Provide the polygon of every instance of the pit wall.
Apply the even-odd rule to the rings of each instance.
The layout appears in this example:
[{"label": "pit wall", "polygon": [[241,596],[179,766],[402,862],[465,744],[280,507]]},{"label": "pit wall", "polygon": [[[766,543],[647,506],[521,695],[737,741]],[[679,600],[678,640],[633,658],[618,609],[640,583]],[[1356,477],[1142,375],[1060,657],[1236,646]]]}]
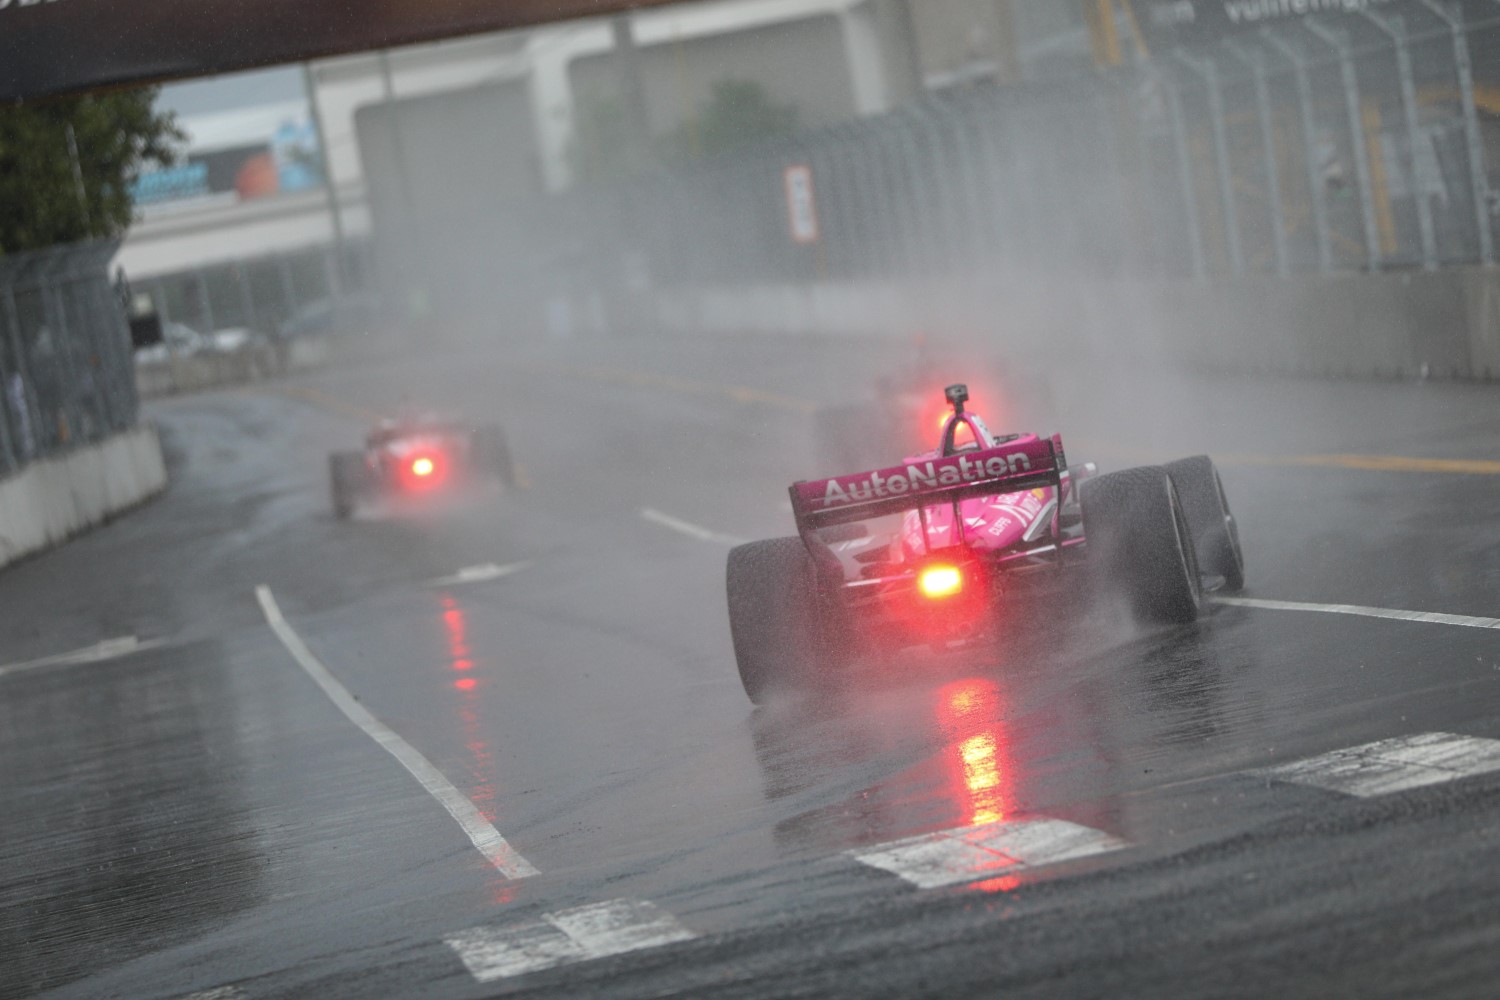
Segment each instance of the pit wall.
[{"label": "pit wall", "polygon": [[148,424],[55,457],[34,461],[17,474],[0,480],[0,566],[63,541],[164,490],[168,479],[157,432]]},{"label": "pit wall", "polygon": [[[1169,282],[1094,279],[1072,282],[1050,275],[971,276],[967,279],[893,283],[863,282],[768,285],[739,288],[668,289],[642,294],[623,304],[628,326],[687,335],[760,333],[911,337],[918,333],[956,337],[1064,361],[1072,357],[1197,368],[1334,377],[1500,379],[1500,268],[1458,268],[1433,272]],[[554,335],[592,331],[613,310],[590,298],[550,311]]]}]

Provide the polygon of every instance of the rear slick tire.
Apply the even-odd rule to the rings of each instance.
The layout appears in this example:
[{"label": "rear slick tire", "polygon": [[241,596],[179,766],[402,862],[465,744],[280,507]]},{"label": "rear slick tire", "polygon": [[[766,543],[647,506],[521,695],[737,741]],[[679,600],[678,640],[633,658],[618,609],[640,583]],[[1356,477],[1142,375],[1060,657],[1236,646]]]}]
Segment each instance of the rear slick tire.
[{"label": "rear slick tire", "polygon": [[331,497],[334,514],[339,520],[346,520],[351,517],[365,490],[365,483],[368,477],[368,469],[362,452],[343,452],[330,455],[329,460]]},{"label": "rear slick tire", "polygon": [[759,706],[779,691],[793,691],[811,686],[817,675],[821,629],[820,601],[813,562],[800,538],[794,537],[750,542],[729,551],[726,573],[727,602],[734,652],[742,684],[751,701]]},{"label": "rear slick tire", "polygon": [[1083,483],[1081,497],[1085,534],[1090,555],[1110,585],[1124,591],[1136,619],[1147,624],[1186,624],[1198,619],[1202,602],[1201,580],[1194,545],[1183,507],[1166,468],[1152,466],[1130,469],[1100,476]]},{"label": "rear slick tire", "polygon": [[1177,490],[1194,542],[1201,571],[1208,576],[1222,578],[1222,591],[1240,591],[1244,585],[1244,567],[1237,527],[1225,497],[1222,482],[1213,463],[1207,456],[1200,455],[1172,462],[1165,466]]}]

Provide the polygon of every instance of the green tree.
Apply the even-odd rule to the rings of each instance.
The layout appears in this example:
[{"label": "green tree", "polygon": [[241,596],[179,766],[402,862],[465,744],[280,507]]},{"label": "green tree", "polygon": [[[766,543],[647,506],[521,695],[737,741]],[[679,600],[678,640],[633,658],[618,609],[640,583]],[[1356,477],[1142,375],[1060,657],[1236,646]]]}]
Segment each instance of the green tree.
[{"label": "green tree", "polygon": [[[650,141],[647,156],[650,163],[680,163],[701,157],[718,155],[794,132],[799,126],[799,111],[793,106],[773,103],[763,86],[752,81],[724,80],[712,84],[710,95],[698,113],[671,132]],[[569,155],[575,176],[583,182],[604,182],[628,175],[650,164],[632,164],[632,144],[624,106],[615,96],[599,96],[580,101],[575,120],[575,132]]]},{"label": "green tree", "polygon": [[680,159],[719,155],[747,146],[790,134],[799,127],[799,112],[795,106],[774,103],[761,84],[749,80],[720,80],[712,85],[709,99],[697,116],[681,125],[665,139],[669,156]]},{"label": "green tree", "polygon": [[146,165],[168,166],[176,161],[178,145],[185,139],[172,114],[155,109],[156,88],[70,97],[0,110],[0,254],[27,251],[57,244],[118,235],[127,228],[133,216],[130,187]]}]

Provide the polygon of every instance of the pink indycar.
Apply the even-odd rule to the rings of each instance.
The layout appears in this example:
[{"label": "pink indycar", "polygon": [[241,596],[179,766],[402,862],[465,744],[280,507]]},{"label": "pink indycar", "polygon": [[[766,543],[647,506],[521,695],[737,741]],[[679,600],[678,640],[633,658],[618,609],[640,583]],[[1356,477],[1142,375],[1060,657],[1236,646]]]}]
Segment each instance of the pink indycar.
[{"label": "pink indycar", "polygon": [[1205,590],[1238,590],[1244,583],[1239,536],[1216,469],[1206,455],[1100,475],[1092,464],[1069,467],[1060,436],[994,435],[978,415],[967,411],[968,387],[954,384],[944,391],[952,412],[942,424],[938,448],[884,469],[794,484],[789,490],[799,536],[753,542],[731,550],[727,567],[728,610],[737,665],[747,694],[758,704],[777,689],[798,687],[817,678],[820,666],[843,658],[865,641],[888,648],[919,644],[942,646],[983,635],[999,617],[1004,596],[1028,579],[1057,581],[1086,564],[1100,571],[1092,576],[1121,591],[1136,618],[1147,624],[1186,624],[1199,616]]}]

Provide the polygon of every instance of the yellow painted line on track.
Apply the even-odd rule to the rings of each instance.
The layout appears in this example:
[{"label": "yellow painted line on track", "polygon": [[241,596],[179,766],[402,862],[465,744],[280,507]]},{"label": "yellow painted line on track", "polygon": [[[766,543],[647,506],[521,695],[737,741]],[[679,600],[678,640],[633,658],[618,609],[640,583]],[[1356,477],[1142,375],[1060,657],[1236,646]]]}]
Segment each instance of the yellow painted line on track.
[{"label": "yellow painted line on track", "polygon": [[375,411],[313,388],[302,386],[279,386],[270,388],[271,392],[308,403],[319,408],[341,415],[367,422],[372,422],[380,419],[381,415]]},{"label": "yellow painted line on track", "polygon": [[683,394],[722,398],[745,404],[759,404],[798,413],[811,414],[819,408],[818,403],[748,386],[703,381],[658,373],[609,368],[572,369],[560,366],[540,365],[523,366],[535,371],[547,372],[609,384],[622,385],[644,389],[658,388]]},{"label": "yellow painted line on track", "polygon": [[[683,378],[659,373],[609,368],[571,369],[563,366],[523,365],[528,370],[642,389],[660,389],[687,395],[726,399],[743,404],[762,405],[797,413],[812,415],[820,407],[814,402],[748,386]],[[1500,460],[1423,458],[1408,456],[1344,454],[1306,455],[1269,455],[1246,453],[1211,453],[1216,462],[1224,466],[1277,466],[1341,468],[1366,471],[1500,476]],[[378,419],[380,414],[308,386],[275,387],[274,391],[336,413],[367,421]],[[1070,451],[1098,452],[1133,461],[1156,463],[1168,461],[1173,457],[1134,447],[1113,447],[1103,442],[1072,440]],[[518,472],[524,489],[530,485],[523,469]]]},{"label": "yellow painted line on track", "polygon": [[[1221,466],[1268,466],[1342,468],[1366,471],[1500,476],[1500,460],[1480,459],[1444,459],[1403,456],[1345,454],[1307,455],[1275,455],[1209,452],[1214,461]],[[1102,441],[1071,441],[1064,435],[1071,453],[1097,453],[1134,462],[1161,464],[1180,456],[1132,447],[1114,447]]]},{"label": "yellow painted line on track", "polygon": [[1431,459],[1397,456],[1351,455],[1327,455],[1323,456],[1309,456],[1296,460],[1298,464],[1332,466],[1377,471],[1406,472],[1428,472],[1475,475],[1500,475],[1500,461],[1492,460],[1446,459]]}]

